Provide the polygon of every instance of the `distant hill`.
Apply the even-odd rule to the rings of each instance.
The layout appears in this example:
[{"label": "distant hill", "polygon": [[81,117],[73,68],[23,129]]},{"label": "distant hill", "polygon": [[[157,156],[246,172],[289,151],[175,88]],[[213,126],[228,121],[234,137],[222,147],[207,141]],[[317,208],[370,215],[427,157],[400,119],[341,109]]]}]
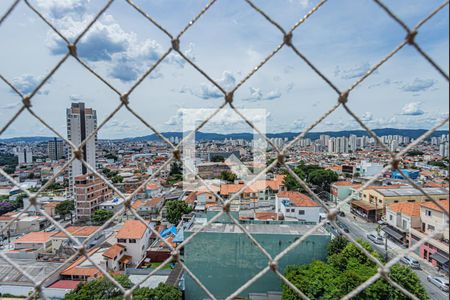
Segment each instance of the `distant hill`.
[{"label": "distant hill", "polygon": [[[227,139],[240,139],[249,140],[253,139],[253,134],[249,133],[238,133],[228,134],[210,133],[198,132],[196,135],[196,139],[201,141],[210,140],[214,140],[219,141]],[[379,136],[388,135],[400,135],[412,138],[417,138],[424,134],[428,130],[422,129],[406,129],[385,128],[381,129],[376,129],[372,130]],[[346,130],[344,131],[336,131],[312,132],[307,134],[305,138],[318,139],[323,133],[332,137],[337,137],[348,136],[352,134],[359,136],[369,136],[367,132],[363,130]],[[0,139],[0,143],[14,143],[23,142],[34,143],[45,142],[54,138],[52,137],[45,137],[38,136],[34,137],[19,137],[3,139]],[[136,141],[158,141],[159,137],[155,134],[145,136],[125,138],[123,139],[107,139],[105,140],[120,141]],[[300,133],[288,132],[284,133],[270,133],[266,135],[270,138],[285,138],[292,139]],[[183,132],[167,132],[162,133],[166,138],[177,137],[181,139],[183,136]],[[435,132],[431,136],[437,137],[450,132],[447,130],[440,130]]]},{"label": "distant hill", "polygon": [[[213,140],[238,139],[250,140],[253,139],[253,134],[249,133],[221,134],[199,132],[195,135],[197,140]],[[388,135],[400,135],[412,138],[417,138],[424,134],[428,130],[422,129],[404,129],[385,128],[381,129],[372,130],[379,136]],[[307,134],[305,138],[318,139],[323,134],[333,137],[337,137],[348,136],[354,134],[358,136],[370,136],[365,130],[346,130],[344,131],[336,131],[312,132]],[[293,139],[300,133],[289,132],[283,133],[270,133],[266,135],[270,138],[283,138]],[[160,139],[157,135],[153,134],[154,135],[122,139],[125,141],[156,141]],[[179,132],[167,132],[163,134],[166,138],[177,137],[181,139],[183,137],[183,133]],[[433,133],[432,136],[440,136],[443,134],[448,134],[448,131],[441,130]]]}]

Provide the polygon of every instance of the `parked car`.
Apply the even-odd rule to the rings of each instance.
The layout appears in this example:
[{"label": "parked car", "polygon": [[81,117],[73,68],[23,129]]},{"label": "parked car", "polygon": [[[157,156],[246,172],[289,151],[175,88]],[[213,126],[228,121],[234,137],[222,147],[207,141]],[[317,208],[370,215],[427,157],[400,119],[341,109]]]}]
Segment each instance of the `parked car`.
[{"label": "parked car", "polygon": [[427,278],[428,281],[436,286],[442,290],[442,291],[447,292],[449,291],[449,281],[447,278],[439,276],[433,276],[429,275]]},{"label": "parked car", "polygon": [[384,218],[380,219],[377,223],[380,225],[385,225],[388,223],[383,219]]},{"label": "parked car", "polygon": [[414,269],[420,269],[420,265],[418,261],[415,259],[409,256],[403,256],[400,261],[405,264]]},{"label": "parked car", "polygon": [[337,224],[344,232],[348,233],[350,232],[348,226],[345,224],[339,221],[338,220]]},{"label": "parked car", "polygon": [[368,234],[367,237],[369,240],[376,244],[382,245],[384,244],[384,240],[381,236],[374,234],[370,233],[372,234]]}]

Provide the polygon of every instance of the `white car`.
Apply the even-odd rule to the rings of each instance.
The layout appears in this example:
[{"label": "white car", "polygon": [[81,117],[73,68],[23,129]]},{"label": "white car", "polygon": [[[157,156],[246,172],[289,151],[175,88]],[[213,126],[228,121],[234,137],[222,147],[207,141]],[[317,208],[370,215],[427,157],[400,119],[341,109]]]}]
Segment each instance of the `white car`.
[{"label": "white car", "polygon": [[414,269],[420,269],[420,265],[418,261],[415,259],[409,256],[403,256],[400,261],[405,264]]},{"label": "white car", "polygon": [[367,235],[367,238],[374,243],[379,245],[383,245],[384,244],[384,240],[381,236],[374,234],[373,235],[372,233]]},{"label": "white car", "polygon": [[434,276],[429,275],[427,278],[428,281],[436,286],[442,290],[442,291],[447,292],[449,291],[449,281],[448,279],[444,277]]}]

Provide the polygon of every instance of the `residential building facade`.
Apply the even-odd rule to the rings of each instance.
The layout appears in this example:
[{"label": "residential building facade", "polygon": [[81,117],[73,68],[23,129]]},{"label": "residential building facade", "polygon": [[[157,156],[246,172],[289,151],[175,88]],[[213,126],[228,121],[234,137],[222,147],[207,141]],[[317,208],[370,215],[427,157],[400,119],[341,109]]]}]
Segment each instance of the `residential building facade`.
[{"label": "residential building facade", "polygon": [[[96,111],[91,108],[86,108],[84,103],[72,103],[71,108],[67,109],[67,131],[68,139],[75,145],[79,145],[91,135],[97,128],[97,118]],[[82,148],[82,157],[91,167],[96,168],[96,154],[97,136],[96,134],[86,142]],[[80,162],[77,158],[71,164],[69,168],[69,193],[73,191],[74,185],[75,177],[88,173],[87,167]],[[72,159],[72,151],[68,151],[68,158]]]},{"label": "residential building facade", "polygon": [[75,189],[74,187],[75,195],[75,211],[76,219],[81,220],[90,220],[92,215],[96,210],[100,208],[100,205],[104,202],[112,199],[112,191],[108,187],[103,180],[97,177],[93,174],[87,174],[75,177]]}]

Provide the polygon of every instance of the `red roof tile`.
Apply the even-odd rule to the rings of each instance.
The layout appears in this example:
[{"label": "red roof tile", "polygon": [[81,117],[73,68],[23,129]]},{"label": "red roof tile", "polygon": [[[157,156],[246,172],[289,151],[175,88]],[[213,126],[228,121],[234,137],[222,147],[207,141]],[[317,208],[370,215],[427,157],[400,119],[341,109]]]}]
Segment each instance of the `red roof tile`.
[{"label": "red roof tile", "polygon": [[286,192],[282,192],[278,193],[278,197],[283,198],[288,198],[293,205],[299,207],[316,207],[320,206],[315,202],[308,196],[299,192],[291,191],[284,191]]}]

